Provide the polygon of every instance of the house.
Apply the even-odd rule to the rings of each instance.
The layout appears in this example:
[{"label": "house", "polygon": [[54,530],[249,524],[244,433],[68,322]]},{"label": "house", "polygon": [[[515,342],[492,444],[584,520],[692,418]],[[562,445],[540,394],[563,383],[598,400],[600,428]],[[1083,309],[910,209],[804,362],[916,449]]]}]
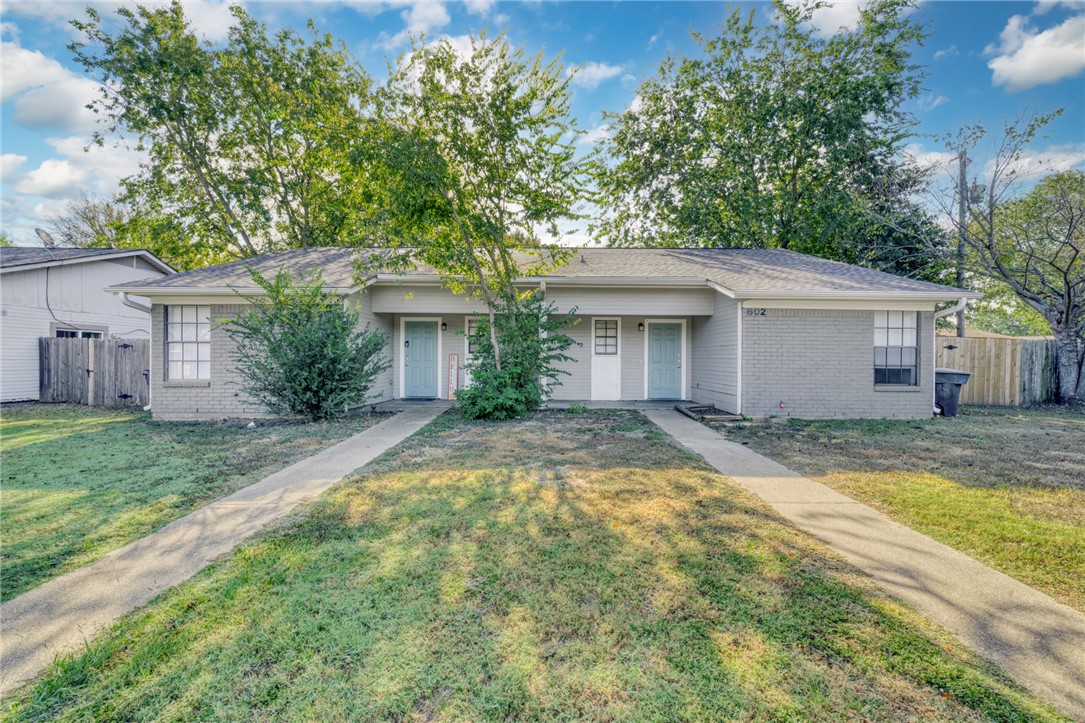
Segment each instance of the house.
[{"label": "house", "polygon": [[79,248],[50,249],[46,248],[14,247],[0,249],[0,402],[37,400],[39,396],[39,337],[106,338],[147,338],[150,329],[148,313],[122,303],[119,296],[105,291],[105,287],[136,280],[154,280],[176,273],[171,267],[146,250]]},{"label": "house", "polygon": [[[522,279],[525,286],[537,286],[560,313],[575,309],[578,322],[567,330],[580,344],[569,351],[574,358],[553,394],[555,400],[691,400],[752,417],[926,417],[932,413],[934,384],[934,325],[936,304],[977,296],[970,292],[781,250],[711,249],[624,249],[578,248],[569,264],[543,277]],[[379,379],[374,391],[382,400],[448,398],[467,381],[463,369],[472,352],[464,332],[483,308],[477,301],[447,292],[432,269],[418,268],[401,275],[381,273],[355,279],[354,250],[347,248],[307,248],[259,257],[246,263],[268,276],[281,268],[298,275],[320,268],[327,288],[343,296],[356,311],[359,323],[384,331],[390,341],[391,368]],[[246,295],[261,293],[241,261],[156,279],[119,284],[110,290],[121,295],[139,294],[152,302],[152,408],[157,419],[199,419],[258,416],[262,411],[242,394],[231,366],[229,337],[213,320],[237,313]]]}]

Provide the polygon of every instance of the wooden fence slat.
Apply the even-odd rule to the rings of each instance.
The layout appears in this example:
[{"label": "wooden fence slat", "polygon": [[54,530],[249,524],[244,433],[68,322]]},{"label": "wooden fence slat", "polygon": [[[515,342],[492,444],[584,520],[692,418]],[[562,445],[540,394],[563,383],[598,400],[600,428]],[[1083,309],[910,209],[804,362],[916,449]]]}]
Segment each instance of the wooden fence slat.
[{"label": "wooden fence slat", "polygon": [[1057,367],[1055,342],[1048,340],[1000,338],[964,338],[937,336],[936,341],[936,366],[960,369],[972,373],[969,382],[962,388],[961,403],[968,405],[1009,405],[1016,406],[1049,402],[1055,400]]},{"label": "wooden fence slat", "polygon": [[39,360],[40,400],[44,402],[61,402],[102,406],[146,406],[150,400],[150,390],[144,371],[149,365],[149,340],[85,339],[73,339],[42,337],[39,341]]}]

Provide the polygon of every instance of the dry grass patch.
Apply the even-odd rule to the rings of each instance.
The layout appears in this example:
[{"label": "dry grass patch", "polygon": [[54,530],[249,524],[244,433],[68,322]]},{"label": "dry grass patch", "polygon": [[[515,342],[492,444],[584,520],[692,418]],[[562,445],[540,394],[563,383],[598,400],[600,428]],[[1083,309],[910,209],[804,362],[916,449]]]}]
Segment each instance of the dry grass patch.
[{"label": "dry grass patch", "polygon": [[1059,717],[911,612],[882,597],[845,563],[677,446],[636,412],[602,411],[586,414],[541,413],[525,421],[493,425],[444,416],[329,493],[290,524],[266,535],[124,621],[78,656],[59,662],[38,684],[11,697],[11,719],[101,719],[508,720],[1045,720]]}]

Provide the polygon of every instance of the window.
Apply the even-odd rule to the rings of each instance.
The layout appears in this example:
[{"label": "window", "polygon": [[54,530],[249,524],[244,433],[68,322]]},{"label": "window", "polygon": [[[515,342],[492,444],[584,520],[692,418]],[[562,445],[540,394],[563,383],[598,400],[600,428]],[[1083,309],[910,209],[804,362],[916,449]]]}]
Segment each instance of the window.
[{"label": "window", "polygon": [[56,338],[80,338],[103,339],[103,331],[97,331],[63,328],[58,328],[55,332]]},{"label": "window", "polygon": [[917,379],[917,312],[907,311],[876,311],[875,317],[874,364],[874,383],[881,385],[917,385]]},{"label": "window", "polygon": [[600,355],[609,356],[618,354],[618,321],[614,319],[599,319],[594,321],[595,327],[595,336],[594,347],[596,355]]},{"label": "window", "polygon": [[168,379],[175,380],[200,379],[210,379],[210,341],[211,335],[210,306],[177,305],[167,307],[166,314],[167,339]]},{"label": "window", "polygon": [[466,324],[467,348],[467,355],[470,356],[474,354],[477,346],[474,342],[473,339],[478,329],[479,319],[475,318],[468,318]]}]

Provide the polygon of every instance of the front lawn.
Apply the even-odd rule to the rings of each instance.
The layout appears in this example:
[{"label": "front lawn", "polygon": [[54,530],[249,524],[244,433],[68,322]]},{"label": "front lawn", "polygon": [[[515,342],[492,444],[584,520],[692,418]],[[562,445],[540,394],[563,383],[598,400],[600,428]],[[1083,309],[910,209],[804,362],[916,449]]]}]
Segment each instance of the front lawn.
[{"label": "front lawn", "polygon": [[85,564],[151,532],[198,507],[256,481],[270,473],[366,428],[380,418],[363,416],[335,424],[261,424],[256,430],[245,429],[245,423],[155,423],[147,413],[122,409],[99,409],[70,405],[19,404],[0,408],[0,473],[2,477],[0,551],[1,599],[7,600],[51,578]]},{"label": "front lawn", "polygon": [[448,413],[280,526],[128,617],[81,652],[54,665],[37,684],[9,696],[12,720],[164,719],[349,720],[761,720],[774,719],[1051,720],[1058,714],[1016,687],[946,634],[884,596],[827,548],[779,519],[762,503],[691,456],[634,411],[546,412],[515,423],[478,424]]},{"label": "front lawn", "polygon": [[963,409],[960,417],[905,421],[815,421],[729,429],[727,435],[782,463],[879,510],[898,521],[963,552],[1085,613],[1085,413],[1055,409],[969,408]]}]

